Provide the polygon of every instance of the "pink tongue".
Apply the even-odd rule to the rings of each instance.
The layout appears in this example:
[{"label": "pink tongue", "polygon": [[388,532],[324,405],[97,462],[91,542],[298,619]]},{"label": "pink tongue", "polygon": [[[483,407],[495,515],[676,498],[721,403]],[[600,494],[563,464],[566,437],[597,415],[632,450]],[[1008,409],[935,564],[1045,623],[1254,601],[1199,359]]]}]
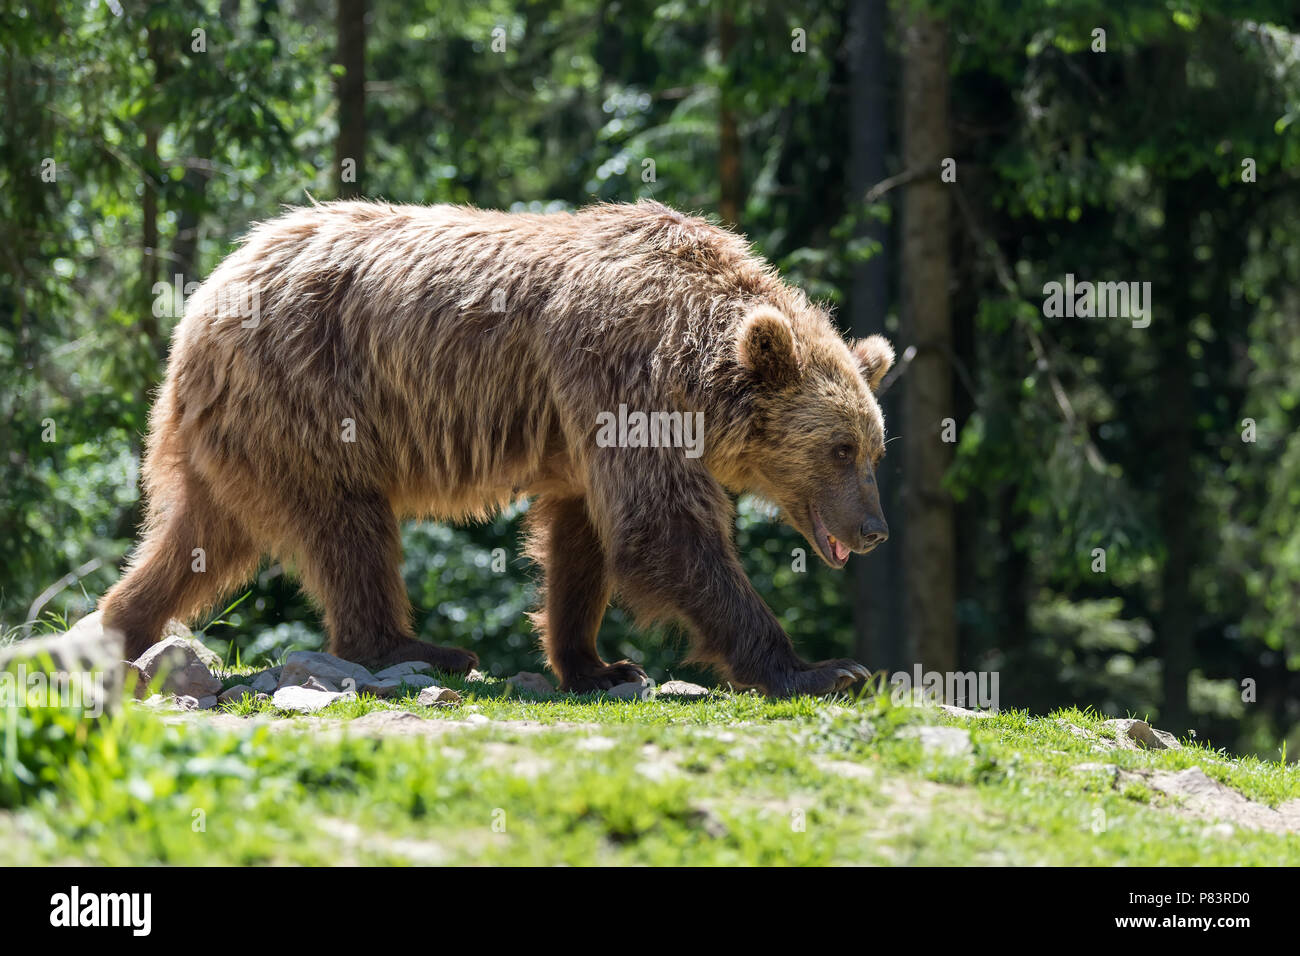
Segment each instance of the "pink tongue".
[{"label": "pink tongue", "polygon": [[832,545],[833,554],[836,560],[840,562],[845,561],[849,555],[849,549],[839,541],[835,540]]}]

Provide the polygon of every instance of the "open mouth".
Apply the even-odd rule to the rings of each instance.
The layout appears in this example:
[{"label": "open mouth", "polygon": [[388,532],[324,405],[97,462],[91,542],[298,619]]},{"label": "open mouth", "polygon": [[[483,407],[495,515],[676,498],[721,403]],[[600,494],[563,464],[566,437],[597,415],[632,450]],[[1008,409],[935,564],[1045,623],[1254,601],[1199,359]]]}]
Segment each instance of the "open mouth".
[{"label": "open mouth", "polygon": [[825,560],[832,566],[836,568],[842,568],[847,561],[850,553],[850,548],[830,534],[815,507],[810,505],[810,513],[816,544]]}]

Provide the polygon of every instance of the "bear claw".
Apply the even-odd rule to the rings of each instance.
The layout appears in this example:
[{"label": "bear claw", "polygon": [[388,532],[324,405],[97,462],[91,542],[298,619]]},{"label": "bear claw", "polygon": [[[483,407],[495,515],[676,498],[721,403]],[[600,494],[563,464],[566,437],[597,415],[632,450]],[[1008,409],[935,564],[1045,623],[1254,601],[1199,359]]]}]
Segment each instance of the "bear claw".
[{"label": "bear claw", "polygon": [[623,683],[649,681],[648,676],[640,666],[630,661],[624,660],[565,678],[561,683],[561,691],[571,693],[585,693],[610,689]]},{"label": "bear claw", "polygon": [[767,690],[770,696],[785,697],[802,695],[821,696],[847,691],[852,685],[870,679],[871,671],[863,665],[851,660],[844,659],[826,661],[804,666],[804,668],[787,675],[784,679],[769,686]]}]

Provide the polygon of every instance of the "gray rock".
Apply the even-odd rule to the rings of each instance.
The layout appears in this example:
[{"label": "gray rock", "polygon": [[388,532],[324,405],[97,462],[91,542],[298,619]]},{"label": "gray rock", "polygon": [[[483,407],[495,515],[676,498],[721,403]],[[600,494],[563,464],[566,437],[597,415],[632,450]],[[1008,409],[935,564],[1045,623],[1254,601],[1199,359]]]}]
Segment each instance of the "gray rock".
[{"label": "gray rock", "polygon": [[511,677],[507,678],[507,684],[520,691],[543,697],[551,697],[556,693],[552,684],[544,675],[534,672],[521,671]]},{"label": "gray rock", "polygon": [[632,681],[617,685],[607,690],[606,694],[611,698],[623,700],[643,700],[652,698],[654,694],[654,685],[647,681]]},{"label": "gray rock", "polygon": [[433,677],[422,674],[412,674],[401,678],[402,683],[414,689],[437,687],[437,682]]},{"label": "gray rock", "polygon": [[[176,711],[181,709],[176,695],[165,695],[156,693],[138,702],[141,706],[160,711]],[[194,700],[197,705],[197,699],[190,698]]]},{"label": "gray rock", "polygon": [[163,630],[162,639],[177,637],[187,642],[199,658],[209,670],[216,671],[224,668],[224,661],[220,656],[201,642],[184,623],[175,619],[168,621]]},{"label": "gray rock", "polygon": [[0,672],[42,672],[58,678],[49,682],[57,701],[80,706],[93,715],[114,709],[121,698],[126,666],[122,659],[124,652],[124,639],[120,632],[103,629],[100,612],[94,612],[81,620],[65,633],[17,641],[0,649]]},{"label": "gray rock", "polygon": [[155,644],[129,666],[138,675],[137,696],[141,695],[147,688],[198,698],[217,695],[222,689],[221,681],[212,674],[187,639],[173,635]]},{"label": "gray rock", "polygon": [[1112,731],[1120,743],[1131,747],[1135,744],[1138,748],[1159,750],[1168,749],[1176,750],[1181,749],[1181,745],[1173,735],[1153,728],[1145,721],[1134,719],[1115,719],[1104,722],[1103,726]]},{"label": "gray rock", "polygon": [[374,680],[374,675],[364,667],[323,652],[295,651],[288,654],[280,674],[278,688],[303,685],[310,677],[315,677],[336,687],[348,690],[354,690]]},{"label": "gray rock", "polygon": [[255,692],[272,695],[279,685],[281,667],[275,667],[258,673],[249,677],[249,683]]},{"label": "gray rock", "polygon": [[1131,776],[1144,782],[1154,789],[1178,799],[1177,812],[1217,822],[1225,822],[1248,829],[1280,833],[1296,832],[1300,827],[1300,820],[1290,814],[1286,805],[1276,809],[1249,799],[1234,789],[1211,778],[1198,766],[1175,772],[1167,771],[1134,772]]},{"label": "gray rock", "polygon": [[257,692],[250,686],[245,684],[239,684],[228,688],[222,691],[217,697],[219,703],[236,702],[241,701],[244,697],[253,695]]},{"label": "gray rock", "polygon": [[426,662],[416,661],[404,661],[374,673],[374,677],[382,680],[407,676],[432,670],[432,665]]},{"label": "gray rock", "polygon": [[967,709],[959,706],[948,704],[939,704],[940,709],[949,715],[959,717],[971,719],[988,719],[992,717],[991,713]]},{"label": "gray rock", "polygon": [[212,694],[198,698],[191,695],[176,695],[171,701],[172,709],[184,711],[192,711],[209,710],[215,708],[218,703],[218,698]]},{"label": "gray rock", "polygon": [[462,697],[452,689],[436,686],[429,686],[421,690],[417,698],[417,703],[423,706],[451,706],[462,702]]},{"label": "gray rock", "polygon": [[418,673],[409,673],[404,675],[373,680],[360,684],[357,689],[360,693],[368,693],[381,698],[392,698],[400,695],[403,687],[415,690],[438,686],[436,680],[429,675]]},{"label": "gray rock", "polygon": [[708,688],[690,682],[679,680],[671,680],[664,683],[657,688],[657,695],[663,697],[701,698],[708,696],[710,692]]},{"label": "gray rock", "polygon": [[378,679],[362,684],[358,687],[358,692],[369,694],[382,699],[389,698],[395,696],[403,685],[403,677],[390,677],[382,679]]},{"label": "gray rock", "polygon": [[310,676],[298,686],[308,689],[333,693],[339,692],[340,688],[331,681],[320,677]]},{"label": "gray rock", "polygon": [[357,697],[353,692],[332,692],[312,689],[295,685],[290,685],[279,688],[272,698],[274,706],[282,710],[304,713],[311,713],[319,710],[338,700]]},{"label": "gray rock", "polygon": [[898,733],[899,738],[918,738],[925,752],[943,756],[961,756],[973,752],[973,747],[969,732],[963,728],[925,725],[915,725],[902,728]]}]

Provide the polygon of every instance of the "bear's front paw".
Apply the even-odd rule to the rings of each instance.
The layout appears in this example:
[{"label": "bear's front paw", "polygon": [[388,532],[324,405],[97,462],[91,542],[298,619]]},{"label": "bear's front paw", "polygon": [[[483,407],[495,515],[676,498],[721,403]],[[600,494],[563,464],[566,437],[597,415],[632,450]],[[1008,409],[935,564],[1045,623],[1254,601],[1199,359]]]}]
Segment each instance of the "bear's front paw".
[{"label": "bear's front paw", "polygon": [[566,676],[561,683],[561,690],[570,693],[586,693],[603,690],[607,690],[620,684],[632,682],[648,682],[649,678],[640,666],[630,661],[624,660],[598,668]]},{"label": "bear's front paw", "polygon": [[769,682],[765,692],[774,697],[787,697],[803,695],[820,696],[846,691],[856,684],[870,679],[871,671],[863,665],[850,659],[834,659],[806,665],[802,668]]}]

